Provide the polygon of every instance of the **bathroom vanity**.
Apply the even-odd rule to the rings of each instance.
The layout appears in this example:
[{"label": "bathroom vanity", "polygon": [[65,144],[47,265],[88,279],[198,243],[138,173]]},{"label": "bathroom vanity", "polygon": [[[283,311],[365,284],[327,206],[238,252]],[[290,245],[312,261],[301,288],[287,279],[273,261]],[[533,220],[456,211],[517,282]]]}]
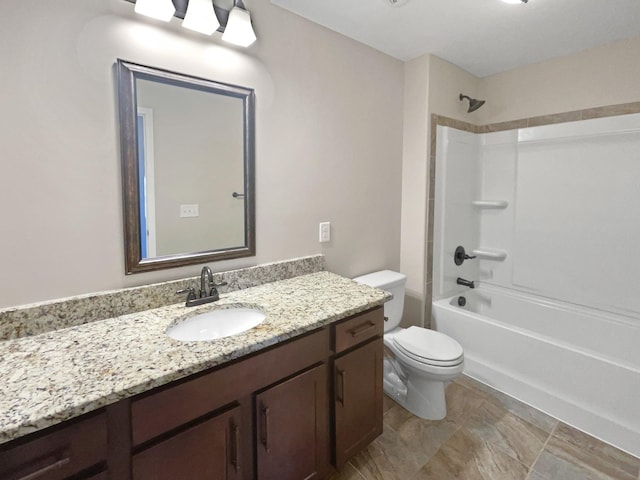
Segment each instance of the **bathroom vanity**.
[{"label": "bathroom vanity", "polygon": [[[172,365],[155,364],[151,347],[146,365],[127,364],[126,351],[114,352],[112,369],[103,364],[95,371],[94,382],[79,380],[78,393],[89,384],[112,383],[109,394],[81,401],[72,406],[58,405],[50,398],[51,407],[70,418],[27,435],[20,434],[30,427],[25,423],[11,431],[7,426],[2,433],[15,438],[0,445],[0,478],[5,479],[194,479],[323,479],[382,433],[382,406],[383,304],[390,295],[326,272],[322,272],[228,294],[214,308],[246,302],[265,311],[267,318],[263,324],[243,334],[209,342],[176,342],[162,333],[176,313],[181,313],[185,307],[172,306],[110,320],[109,331],[127,341],[132,350],[130,327],[147,328],[142,336],[163,335],[154,346],[167,345]],[[57,332],[43,337],[42,342],[62,341],[66,335]],[[15,349],[37,337],[9,341]],[[84,325],[75,329],[88,330],[101,325]],[[102,338],[105,348],[116,339]],[[11,416],[13,420],[21,413],[17,407]],[[45,415],[36,424],[47,425]]]}]

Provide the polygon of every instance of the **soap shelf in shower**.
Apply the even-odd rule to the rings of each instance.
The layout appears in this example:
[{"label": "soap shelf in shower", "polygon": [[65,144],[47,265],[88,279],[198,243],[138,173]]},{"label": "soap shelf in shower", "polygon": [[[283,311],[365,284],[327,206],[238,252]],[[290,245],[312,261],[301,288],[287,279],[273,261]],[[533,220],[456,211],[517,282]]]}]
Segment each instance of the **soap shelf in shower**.
[{"label": "soap shelf in shower", "polygon": [[502,261],[506,259],[507,253],[506,251],[498,249],[480,248],[472,250],[472,254],[480,258],[485,259],[498,261]]},{"label": "soap shelf in shower", "polygon": [[471,203],[476,207],[486,209],[504,209],[508,206],[508,202],[503,200],[475,200]]}]

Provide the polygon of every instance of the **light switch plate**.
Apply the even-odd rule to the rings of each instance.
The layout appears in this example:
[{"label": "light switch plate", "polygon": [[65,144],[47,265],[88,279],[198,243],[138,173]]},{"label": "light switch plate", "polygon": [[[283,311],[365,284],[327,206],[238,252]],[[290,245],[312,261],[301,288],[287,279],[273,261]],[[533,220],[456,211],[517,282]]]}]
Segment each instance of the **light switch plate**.
[{"label": "light switch plate", "polygon": [[199,205],[197,204],[183,204],[185,205],[180,205],[180,218],[197,217],[199,216]]}]

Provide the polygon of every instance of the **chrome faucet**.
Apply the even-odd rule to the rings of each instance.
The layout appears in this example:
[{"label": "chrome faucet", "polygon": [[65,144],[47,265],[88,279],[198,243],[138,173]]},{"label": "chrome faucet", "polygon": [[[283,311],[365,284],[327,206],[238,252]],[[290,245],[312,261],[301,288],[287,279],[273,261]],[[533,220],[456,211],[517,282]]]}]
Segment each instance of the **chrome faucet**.
[{"label": "chrome faucet", "polygon": [[457,284],[460,285],[468,287],[472,289],[476,287],[475,286],[474,281],[471,281],[458,277],[456,281]]},{"label": "chrome faucet", "polygon": [[177,291],[176,293],[179,294],[187,293],[186,306],[195,306],[217,301],[220,297],[219,296],[218,287],[227,285],[227,282],[223,282],[216,284],[213,279],[213,274],[211,270],[208,266],[202,268],[200,279],[200,286],[199,299],[195,293],[195,288],[192,287]]}]

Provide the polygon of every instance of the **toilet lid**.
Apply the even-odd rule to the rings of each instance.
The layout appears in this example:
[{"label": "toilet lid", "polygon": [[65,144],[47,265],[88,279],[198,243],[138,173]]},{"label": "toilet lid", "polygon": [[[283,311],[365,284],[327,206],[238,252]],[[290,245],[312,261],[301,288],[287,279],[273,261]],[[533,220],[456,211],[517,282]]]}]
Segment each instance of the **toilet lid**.
[{"label": "toilet lid", "polygon": [[412,326],[395,335],[394,340],[395,344],[411,357],[418,361],[432,365],[445,366],[456,365],[462,362],[463,350],[460,344],[453,339],[439,332],[433,330]]}]

